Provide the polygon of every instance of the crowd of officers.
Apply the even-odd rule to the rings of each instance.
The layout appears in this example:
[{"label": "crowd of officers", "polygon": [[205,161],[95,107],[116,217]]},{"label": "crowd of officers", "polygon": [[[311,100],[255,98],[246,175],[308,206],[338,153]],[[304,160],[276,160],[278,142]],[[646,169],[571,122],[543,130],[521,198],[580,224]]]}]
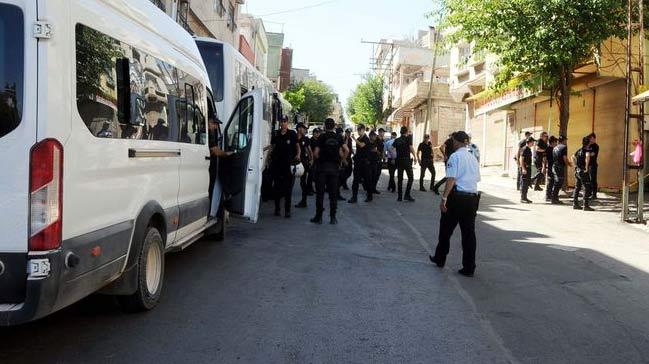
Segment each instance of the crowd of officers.
[{"label": "crowd of officers", "polygon": [[[284,217],[291,218],[291,198],[295,176],[296,166],[301,165],[304,170],[299,179],[301,191],[301,200],[293,207],[306,209],[308,196],[316,194],[316,213],[311,222],[321,225],[324,211],[324,195],[328,192],[330,224],[337,224],[336,214],[338,201],[346,201],[351,204],[358,203],[360,186],[365,190],[365,202],[371,203],[375,196],[381,193],[377,188],[382,169],[387,168],[389,172],[388,192],[397,193],[397,201],[414,202],[411,192],[414,183],[413,162],[421,165],[420,190],[425,191],[424,180],[427,170],[432,174],[430,190],[438,194],[442,181],[436,185],[433,146],[427,135],[415,151],[413,146],[412,135],[406,127],[401,128],[399,136],[395,131],[388,138],[384,129],[368,131],[364,125],[357,125],[355,134],[351,129],[336,128],[334,119],[326,119],[323,130],[317,128],[312,131],[312,136],[308,137],[308,128],[302,123],[298,123],[295,130],[290,130],[288,119],[284,119],[272,139],[273,150],[271,155],[270,172],[272,176],[273,193],[276,217],[282,215],[282,199],[284,210]],[[342,190],[351,190],[351,196],[348,200],[343,197]],[[404,176],[407,180],[404,192]],[[351,186],[347,183],[352,176]]]},{"label": "crowd of officers", "polygon": [[[518,169],[517,187],[521,194],[521,203],[529,204],[533,202],[528,197],[528,192],[532,187],[536,191],[543,191],[540,185],[545,179],[546,183],[545,195],[546,201],[556,205],[564,204],[559,200],[559,193],[564,187],[569,167],[574,167],[576,184],[573,194],[573,208],[591,212],[590,202],[597,198],[598,186],[597,182],[599,146],[596,141],[596,135],[593,133],[582,138],[582,147],[577,150],[570,159],[568,152],[566,136],[549,136],[547,132],[542,132],[538,141],[532,137],[531,133],[527,132],[524,139],[520,141],[517,157]],[[532,177],[532,164],[536,169],[536,173]],[[583,188],[583,196],[580,204],[580,195]]]}]

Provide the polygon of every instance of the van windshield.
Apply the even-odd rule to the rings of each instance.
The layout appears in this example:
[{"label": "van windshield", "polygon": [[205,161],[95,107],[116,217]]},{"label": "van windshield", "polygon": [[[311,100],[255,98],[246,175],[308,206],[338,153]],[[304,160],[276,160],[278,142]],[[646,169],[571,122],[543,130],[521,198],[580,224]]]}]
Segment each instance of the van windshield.
[{"label": "van windshield", "polygon": [[15,129],[20,123],[22,115],[22,109],[24,54],[24,24],[22,11],[16,6],[5,4],[0,4],[0,139]]},{"label": "van windshield", "polygon": [[224,56],[223,45],[217,43],[198,41],[197,44],[206,67],[209,76],[214,98],[216,102],[221,102],[224,98]]}]

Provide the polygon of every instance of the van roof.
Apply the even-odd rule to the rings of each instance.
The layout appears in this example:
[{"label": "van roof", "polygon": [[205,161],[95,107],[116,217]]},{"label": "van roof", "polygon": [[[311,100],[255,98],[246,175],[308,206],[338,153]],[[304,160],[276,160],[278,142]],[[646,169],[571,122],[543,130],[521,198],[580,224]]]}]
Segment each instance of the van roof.
[{"label": "van roof", "polygon": [[102,1],[133,21],[146,28],[171,44],[180,52],[200,66],[201,69],[205,69],[205,67],[197,46],[193,38],[184,28],[174,21],[164,12],[156,6],[149,0],[102,0]]}]

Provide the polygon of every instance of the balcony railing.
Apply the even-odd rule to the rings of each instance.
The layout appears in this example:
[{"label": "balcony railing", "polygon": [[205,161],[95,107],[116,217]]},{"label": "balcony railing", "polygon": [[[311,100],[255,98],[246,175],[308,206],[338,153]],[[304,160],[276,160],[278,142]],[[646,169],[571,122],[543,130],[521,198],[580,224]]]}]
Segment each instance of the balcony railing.
[{"label": "balcony railing", "polygon": [[163,11],[166,12],[166,7],[163,1],[161,0],[150,0],[151,2]]}]

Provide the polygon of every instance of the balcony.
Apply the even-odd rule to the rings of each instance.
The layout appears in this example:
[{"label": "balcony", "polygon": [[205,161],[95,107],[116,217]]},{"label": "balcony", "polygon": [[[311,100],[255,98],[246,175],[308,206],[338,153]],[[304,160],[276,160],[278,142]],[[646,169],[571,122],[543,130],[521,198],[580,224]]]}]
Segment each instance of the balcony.
[{"label": "balcony", "polygon": [[[410,111],[413,110],[428,100],[428,94],[430,86],[430,81],[426,81],[418,79],[409,84],[403,91],[401,97],[402,103],[401,107],[406,111]],[[431,99],[450,99],[449,90],[449,84],[442,82],[434,82],[431,95]]]},{"label": "balcony", "polygon": [[164,12],[166,12],[166,7],[163,1],[161,0],[150,0],[150,1]]}]

